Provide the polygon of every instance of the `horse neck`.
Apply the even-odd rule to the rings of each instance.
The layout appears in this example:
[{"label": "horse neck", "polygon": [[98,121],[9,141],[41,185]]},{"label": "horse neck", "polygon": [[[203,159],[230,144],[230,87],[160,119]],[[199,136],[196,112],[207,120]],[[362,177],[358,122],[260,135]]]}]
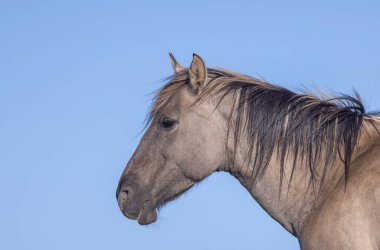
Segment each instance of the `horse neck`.
[{"label": "horse neck", "polygon": [[[239,142],[236,151],[234,163],[234,169],[226,170],[232,173],[251,194],[256,201],[276,220],[287,230],[295,236],[299,235],[304,222],[323,201],[331,191],[344,176],[344,167],[342,161],[336,160],[329,168],[323,186],[316,180],[313,184],[309,181],[311,175],[308,167],[305,163],[296,165],[293,174],[291,185],[288,185],[294,160],[290,157],[285,163],[284,170],[284,178],[280,187],[280,172],[279,170],[280,162],[276,154],[273,155],[264,176],[252,186],[252,167],[245,165],[244,154],[248,149],[248,143],[243,142]],[[376,143],[380,143],[379,135],[380,125],[380,117],[376,123],[377,129],[368,122],[364,120],[362,132],[359,137],[357,147],[353,153],[352,162]],[[316,168],[322,171],[323,166]]]}]

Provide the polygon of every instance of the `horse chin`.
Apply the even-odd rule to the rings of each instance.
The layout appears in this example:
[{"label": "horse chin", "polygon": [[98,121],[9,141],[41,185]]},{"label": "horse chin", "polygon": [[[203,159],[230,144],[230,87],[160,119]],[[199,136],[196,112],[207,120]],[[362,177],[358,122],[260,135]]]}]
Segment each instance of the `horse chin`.
[{"label": "horse chin", "polygon": [[137,220],[140,225],[147,225],[153,223],[157,220],[157,210],[154,208],[150,210],[145,209],[141,210],[138,216]]}]

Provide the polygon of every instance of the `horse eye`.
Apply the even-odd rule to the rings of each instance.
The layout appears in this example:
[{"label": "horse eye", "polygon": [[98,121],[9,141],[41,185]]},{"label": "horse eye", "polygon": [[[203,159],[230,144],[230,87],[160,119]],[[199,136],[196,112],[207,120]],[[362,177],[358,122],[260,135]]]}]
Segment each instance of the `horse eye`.
[{"label": "horse eye", "polygon": [[161,122],[161,126],[166,129],[173,127],[176,122],[175,120],[169,119],[165,118],[167,119],[163,119]]}]

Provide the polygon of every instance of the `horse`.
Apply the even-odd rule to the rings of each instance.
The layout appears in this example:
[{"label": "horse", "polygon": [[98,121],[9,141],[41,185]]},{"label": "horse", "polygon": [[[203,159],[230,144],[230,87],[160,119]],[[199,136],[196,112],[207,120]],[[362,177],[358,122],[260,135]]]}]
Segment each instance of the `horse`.
[{"label": "horse", "polygon": [[189,68],[184,67],[170,54],[174,74],[167,79],[167,83],[157,92],[148,115],[146,131],[121,176],[116,193],[119,208],[126,217],[144,225],[157,221],[157,210],[166,203],[173,200],[216,171],[226,171],[238,180],[267,213],[299,240],[301,249],[380,249],[380,117],[378,113],[367,113],[359,95],[332,95],[303,92],[298,93],[262,80],[221,68],[207,68],[202,58],[195,53]]}]

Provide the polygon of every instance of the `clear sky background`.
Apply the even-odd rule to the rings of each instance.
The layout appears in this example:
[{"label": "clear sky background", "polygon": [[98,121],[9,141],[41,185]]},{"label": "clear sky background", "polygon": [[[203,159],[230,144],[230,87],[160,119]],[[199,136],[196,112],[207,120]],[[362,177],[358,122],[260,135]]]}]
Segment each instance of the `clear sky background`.
[{"label": "clear sky background", "polygon": [[162,85],[161,79],[173,73],[167,53],[172,51],[179,61],[188,66],[194,52],[198,52],[209,66],[219,66],[255,76],[261,75],[267,80],[294,90],[319,87],[328,91],[352,93],[352,88],[359,90],[369,111],[380,109],[380,1],[273,1],[269,0],[239,1],[214,0],[172,1],[0,1],[0,249],[54,250],[73,249],[185,250],[264,249],[299,249],[297,240],[266,214],[237,181],[227,174],[214,174],[178,200],[167,205],[160,211],[159,219],[155,224],[144,227],[122,216],[115,198],[115,192],[120,175],[139,141],[145,116],[151,101],[151,93]]}]

